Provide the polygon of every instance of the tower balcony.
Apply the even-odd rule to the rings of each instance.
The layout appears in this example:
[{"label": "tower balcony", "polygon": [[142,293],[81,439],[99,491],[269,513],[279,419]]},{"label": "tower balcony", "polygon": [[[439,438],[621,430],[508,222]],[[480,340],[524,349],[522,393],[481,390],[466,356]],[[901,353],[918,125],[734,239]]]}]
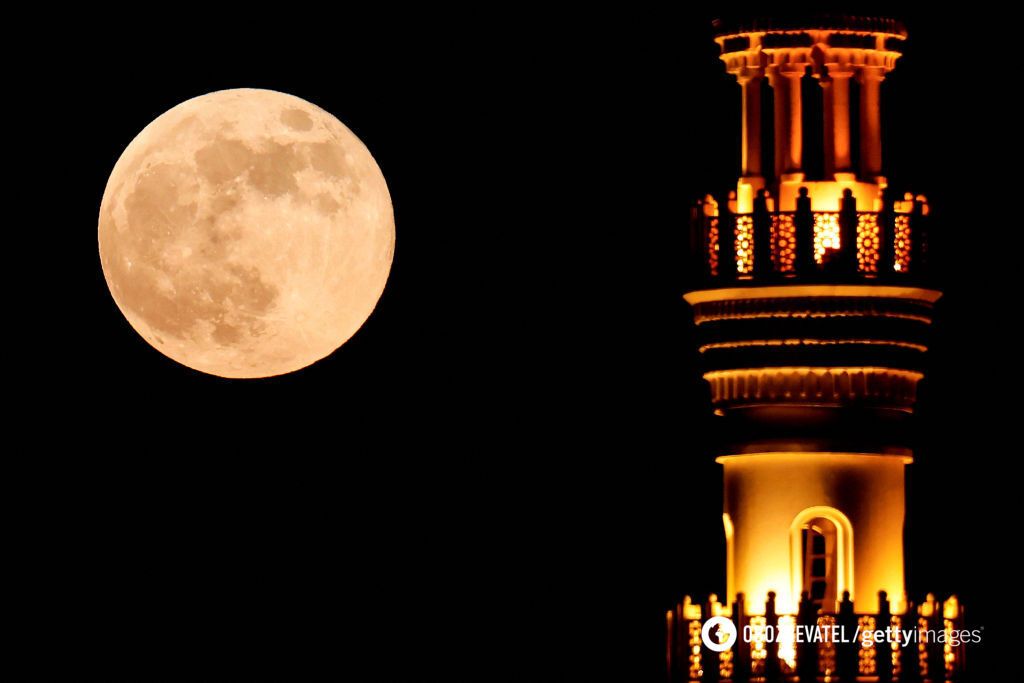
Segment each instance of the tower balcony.
[{"label": "tower balcony", "polygon": [[725,416],[723,453],[830,450],[910,455],[905,422],[913,410],[918,382],[923,378],[934,304],[942,294],[933,288],[928,202],[922,197],[905,194],[895,201],[882,196],[863,209],[850,188],[816,204],[806,187],[800,187],[789,211],[775,210],[773,198],[761,190],[751,203],[753,211],[737,212],[735,199],[719,204],[710,196],[698,203],[693,211],[689,291],[684,298],[692,305],[699,350],[715,413]]},{"label": "tower balcony", "polygon": [[906,193],[898,200],[890,200],[884,193],[877,206],[861,207],[849,188],[838,202],[823,202],[827,207],[816,207],[806,188],[800,188],[793,211],[775,210],[773,200],[762,190],[754,200],[752,212],[735,212],[736,200],[720,204],[710,195],[697,203],[692,212],[691,229],[691,251],[696,261],[689,267],[691,288],[754,286],[770,284],[820,283],[825,282],[927,286],[931,279],[931,264],[928,203],[923,196]]}]

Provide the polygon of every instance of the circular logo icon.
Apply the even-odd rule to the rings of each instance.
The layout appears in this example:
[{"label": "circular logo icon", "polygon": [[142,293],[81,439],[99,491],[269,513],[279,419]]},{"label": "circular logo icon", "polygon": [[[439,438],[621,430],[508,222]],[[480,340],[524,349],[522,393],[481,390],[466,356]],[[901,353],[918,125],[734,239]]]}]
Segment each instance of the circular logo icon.
[{"label": "circular logo icon", "polygon": [[[723,616],[714,616],[707,621],[703,626],[702,631],[702,639],[705,646],[709,649],[716,652],[722,652],[730,649],[737,639],[737,630],[731,619]],[[717,626],[717,632],[713,637],[712,632]]]}]

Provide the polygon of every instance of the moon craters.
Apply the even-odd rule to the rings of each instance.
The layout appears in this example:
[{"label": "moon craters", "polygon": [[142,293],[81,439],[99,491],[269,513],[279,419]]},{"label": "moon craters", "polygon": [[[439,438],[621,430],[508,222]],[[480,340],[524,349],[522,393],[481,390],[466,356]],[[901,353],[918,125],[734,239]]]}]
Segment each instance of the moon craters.
[{"label": "moon craters", "polygon": [[380,170],[362,143],[333,116],[298,98],[269,90],[219,91],[187,101],[157,118],[131,142],[112,172],[101,206],[99,229],[101,263],[114,300],[136,331],[165,355],[198,370],[228,377],[260,377],[295,371],[327,355],[353,335],[371,313],[385,285],[393,254],[394,226],[389,192]]}]

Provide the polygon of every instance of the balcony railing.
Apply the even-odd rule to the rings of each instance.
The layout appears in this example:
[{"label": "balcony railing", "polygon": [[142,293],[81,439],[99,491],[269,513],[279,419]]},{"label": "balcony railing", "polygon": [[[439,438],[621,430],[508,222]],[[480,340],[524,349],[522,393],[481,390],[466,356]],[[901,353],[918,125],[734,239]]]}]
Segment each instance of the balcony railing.
[{"label": "balcony railing", "polygon": [[766,281],[877,280],[921,283],[929,278],[928,204],[907,194],[903,200],[884,202],[882,211],[858,211],[855,199],[848,195],[841,200],[840,211],[814,211],[809,198],[797,199],[797,211],[770,211],[765,201],[756,201],[751,213],[732,213],[709,197],[698,203],[693,212],[691,250],[697,255],[695,271],[700,274],[698,285],[737,284],[762,284]]},{"label": "balcony railing", "polygon": [[[907,605],[903,613],[892,614],[885,591],[879,593],[879,610],[874,613],[857,613],[847,592],[835,612],[824,612],[804,596],[796,615],[776,614],[774,593],[769,593],[763,615],[746,616],[742,593],[730,610],[712,595],[704,605],[692,603],[688,597],[667,614],[666,664],[669,683],[710,682],[748,683],[756,680],[766,683],[870,680],[881,683],[961,680],[964,673],[965,634],[964,613],[955,596],[940,603],[930,593],[921,605]],[[702,642],[703,624],[716,615],[730,617],[738,634],[731,647],[718,653]]]}]

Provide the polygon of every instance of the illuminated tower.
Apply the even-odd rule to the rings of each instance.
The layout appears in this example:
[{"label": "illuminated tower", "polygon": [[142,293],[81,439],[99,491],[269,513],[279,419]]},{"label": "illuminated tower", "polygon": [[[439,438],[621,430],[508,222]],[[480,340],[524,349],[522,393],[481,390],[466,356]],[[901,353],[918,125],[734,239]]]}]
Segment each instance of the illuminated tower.
[{"label": "illuminated tower", "polygon": [[[903,551],[905,467],[913,461],[908,428],[923,370],[934,306],[941,293],[929,285],[928,207],[923,197],[890,189],[882,169],[881,85],[900,57],[906,33],[894,20],[839,16],[806,19],[715,22],[722,61],[741,86],[741,173],[734,192],[717,200],[710,195],[694,209],[691,271],[700,275],[684,298],[693,308],[704,372],[723,437],[718,461],[724,468],[724,524],[727,543],[727,601],[704,606],[704,619],[719,610],[763,625],[774,619],[791,626],[799,612],[815,620],[846,612],[880,625],[907,611]],[[694,618],[701,606],[686,604],[670,616],[670,659],[673,637],[687,641],[676,651],[694,657]],[[745,667],[795,667],[796,647],[783,645],[777,650],[747,651]],[[901,669],[900,655],[874,649],[860,655],[860,674]],[[921,670],[940,665],[943,654],[925,652]],[[814,653],[822,675],[829,671],[825,651]],[[933,619],[942,609],[922,607]],[[691,660],[691,675],[703,666]]]}]

